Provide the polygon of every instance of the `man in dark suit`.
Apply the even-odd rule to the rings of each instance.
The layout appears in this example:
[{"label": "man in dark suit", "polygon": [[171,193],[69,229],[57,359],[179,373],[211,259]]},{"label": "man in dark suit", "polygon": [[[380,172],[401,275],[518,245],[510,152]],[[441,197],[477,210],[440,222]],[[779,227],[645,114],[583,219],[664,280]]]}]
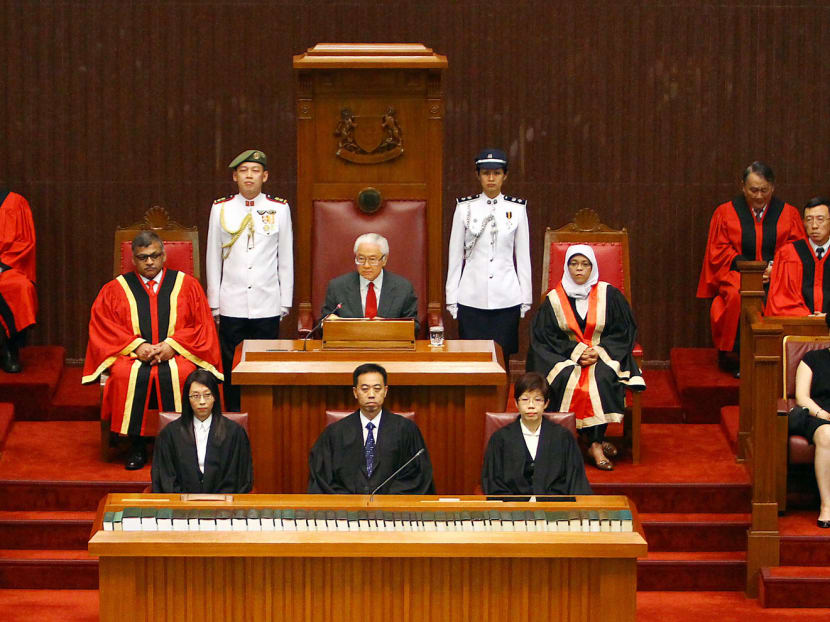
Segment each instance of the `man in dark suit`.
[{"label": "man in dark suit", "polygon": [[[431,463],[420,430],[414,422],[382,408],[388,390],[386,370],[378,364],[368,363],[356,368],[353,373],[353,391],[360,408],[343,419],[328,426],[314,444],[309,457],[309,493],[345,494],[370,494],[380,486],[378,494],[434,494],[434,488]],[[422,449],[425,451],[387,483],[383,483]]]},{"label": "man in dark suit", "polygon": [[357,270],[332,279],[328,284],[325,301],[321,313],[321,317],[333,314],[338,304],[342,305],[334,317],[349,318],[411,318],[415,320],[415,332],[419,332],[419,324],[417,316],[418,302],[413,286],[407,279],[384,269],[388,259],[389,251],[388,241],[383,236],[373,233],[367,233],[358,237],[354,245],[355,262]]}]

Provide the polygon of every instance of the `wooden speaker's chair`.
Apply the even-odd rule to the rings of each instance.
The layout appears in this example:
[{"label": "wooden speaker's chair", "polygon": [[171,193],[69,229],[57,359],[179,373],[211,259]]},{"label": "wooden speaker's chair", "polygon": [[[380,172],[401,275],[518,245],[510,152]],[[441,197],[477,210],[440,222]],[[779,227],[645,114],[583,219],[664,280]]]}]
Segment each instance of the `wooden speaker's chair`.
[{"label": "wooden speaker's chair", "polygon": [[[166,209],[160,206],[153,206],[146,211],[143,220],[124,227],[117,228],[114,235],[113,277],[134,270],[131,245],[133,239],[142,231],[150,230],[156,233],[163,240],[166,254],[166,267],[181,271],[200,280],[200,258],[198,228],[185,226],[171,220]],[[110,460],[117,445],[117,436],[110,434],[110,421],[101,419],[101,455],[103,460]],[[103,373],[100,378],[102,388],[108,379],[109,373]]]},{"label": "wooden speaker's chair", "polygon": [[782,381],[783,397],[778,400],[777,409],[778,413],[776,453],[777,471],[778,477],[776,487],[780,512],[786,510],[787,492],[787,473],[790,465],[814,465],[815,446],[810,444],[805,437],[798,435],[789,436],[787,414],[796,405],[795,394],[795,379],[798,366],[805,354],[811,351],[823,349],[830,347],[830,336],[784,336],[783,342],[782,365],[783,376]]},{"label": "wooden speaker's chair", "polygon": [[[326,410],[326,426],[341,420],[354,412],[353,411]],[[397,412],[394,414],[398,414],[407,419],[414,421],[415,419],[415,412]]]},{"label": "wooden speaker's chair", "polygon": [[[599,269],[600,279],[616,287],[623,293],[630,304],[632,303],[630,276],[629,249],[628,233],[626,229],[617,230],[601,223],[598,214],[589,208],[584,208],[577,212],[572,222],[559,229],[546,228],[544,247],[542,280],[541,289],[543,302],[549,291],[561,281],[567,248],[574,244],[585,244],[590,246],[595,253]],[[631,390],[631,414],[625,417],[623,425],[625,442],[631,446],[633,464],[640,463],[640,430],[642,414],[641,394]],[[643,351],[638,342],[634,347],[633,355],[639,367],[642,363]]]},{"label": "wooden speaker's chair", "polygon": [[[298,326],[301,336],[312,329],[324,303],[327,286],[331,279],[355,269],[353,247],[356,238],[365,233],[378,233],[389,241],[390,251],[386,269],[408,279],[412,284],[418,299],[418,317],[423,335],[432,326],[442,325],[440,312],[426,312],[430,304],[428,282],[428,234],[426,218],[426,200],[386,200],[377,212],[370,214],[362,212],[353,200],[315,200],[312,205],[311,254],[310,271],[298,275],[298,279],[310,279],[311,288],[310,311],[306,311],[309,301],[300,300]],[[438,301],[433,301],[433,307],[439,307]]]},{"label": "wooden speaker's chair", "polygon": [[166,209],[160,206],[153,206],[145,213],[143,221],[116,229],[114,241],[114,258],[113,277],[133,270],[131,242],[141,231],[150,230],[156,233],[163,240],[167,257],[166,266],[193,276],[197,279],[201,279],[199,238],[197,226],[188,227],[171,220]]}]

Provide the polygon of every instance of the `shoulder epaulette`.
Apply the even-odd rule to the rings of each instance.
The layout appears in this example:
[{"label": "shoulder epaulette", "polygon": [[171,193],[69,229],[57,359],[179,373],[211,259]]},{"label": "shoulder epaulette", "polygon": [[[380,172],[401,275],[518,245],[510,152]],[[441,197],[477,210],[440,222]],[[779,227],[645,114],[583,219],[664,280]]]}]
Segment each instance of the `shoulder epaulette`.
[{"label": "shoulder epaulette", "polygon": [[286,204],[288,203],[286,199],[272,195],[265,194],[266,198],[271,201]]},{"label": "shoulder epaulette", "polygon": [[521,205],[525,205],[527,203],[526,199],[515,197],[505,195],[504,198],[505,200],[513,202]]},{"label": "shoulder epaulette", "polygon": [[228,196],[217,199],[214,202],[214,204],[219,204],[228,201],[232,199],[237,195],[233,194]]},{"label": "shoulder epaulette", "polygon": [[456,199],[458,204],[459,203],[470,201],[479,198],[480,194],[475,194],[477,195],[473,195],[464,197],[460,197]]}]

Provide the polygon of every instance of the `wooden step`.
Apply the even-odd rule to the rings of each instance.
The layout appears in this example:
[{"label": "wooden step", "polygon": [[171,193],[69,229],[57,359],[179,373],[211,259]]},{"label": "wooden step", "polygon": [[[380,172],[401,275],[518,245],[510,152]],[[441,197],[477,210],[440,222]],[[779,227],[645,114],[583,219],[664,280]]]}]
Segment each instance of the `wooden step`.
[{"label": "wooden step", "polygon": [[747,544],[747,533],[751,520],[751,514],[694,514],[640,513],[640,519],[643,526],[650,551],[745,551]]},{"label": "wooden step", "polygon": [[725,513],[730,514],[750,512],[751,488],[749,484],[729,482],[698,483],[692,482],[668,483],[649,483],[633,482],[623,483],[607,482],[597,483],[592,480],[591,485],[595,494],[624,495],[632,499],[640,512],[655,513]]},{"label": "wooden step", "polygon": [[63,511],[36,512],[32,511],[0,511],[0,549],[86,549],[95,515],[94,511],[73,512]]},{"label": "wooden step", "polygon": [[697,552],[670,552],[650,551],[645,559],[641,559],[637,561],[638,577],[637,591],[669,590],[674,591],[723,591],[744,590],[746,580],[746,552],[733,551]]},{"label": "wooden step", "polygon": [[770,608],[784,607],[793,608],[805,608],[830,607],[830,566],[781,566],[772,568],[762,568],[759,580],[759,601],[763,607]]},{"label": "wooden step", "polygon": [[1,549],[0,554],[0,588],[9,589],[98,589],[98,559],[91,556],[84,550]]}]

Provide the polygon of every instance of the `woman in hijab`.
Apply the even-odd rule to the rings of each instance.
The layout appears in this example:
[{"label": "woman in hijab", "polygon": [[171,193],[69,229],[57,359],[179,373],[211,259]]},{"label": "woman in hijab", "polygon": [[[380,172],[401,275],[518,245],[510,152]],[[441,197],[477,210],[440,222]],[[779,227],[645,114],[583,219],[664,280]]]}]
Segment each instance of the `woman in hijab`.
[{"label": "woman in hijab", "polygon": [[575,412],[577,429],[588,447],[588,453],[599,470],[613,470],[613,464],[609,458],[617,455],[617,449],[605,439],[607,423],[621,421],[624,413],[624,389],[644,390],[645,384],[632,355],[636,334],[636,323],[626,298],[616,287],[600,280],[596,259],[592,247],[585,245],[572,245],[567,249],[562,281],[549,292],[533,322],[527,369],[545,374],[550,385],[550,411]]}]

